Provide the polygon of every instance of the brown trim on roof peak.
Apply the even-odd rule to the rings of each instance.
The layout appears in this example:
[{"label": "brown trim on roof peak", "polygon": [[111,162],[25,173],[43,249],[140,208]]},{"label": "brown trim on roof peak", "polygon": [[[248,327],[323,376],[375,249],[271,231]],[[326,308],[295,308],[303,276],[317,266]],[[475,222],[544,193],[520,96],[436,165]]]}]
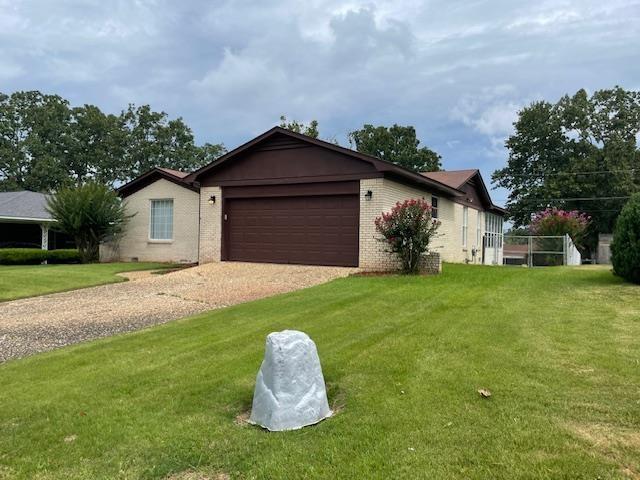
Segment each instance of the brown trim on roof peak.
[{"label": "brown trim on roof peak", "polygon": [[[168,169],[160,167],[155,167],[127,183],[116,189],[116,191],[122,198],[126,197],[138,191],[156,181],[160,179],[164,179],[195,192],[199,192],[199,188],[191,182],[187,181],[189,174],[175,170]],[[177,174],[184,174],[184,177],[181,177]]]},{"label": "brown trim on roof peak", "polygon": [[369,163],[379,172],[399,177],[408,183],[416,184],[442,194],[453,196],[460,196],[462,192],[443,183],[423,176],[418,173],[411,171],[387,161],[331,143],[288,130],[281,127],[275,126],[262,134],[232,150],[211,163],[197,170],[184,179],[194,183],[205,173],[217,168],[235,157],[261,142],[277,134],[283,135],[317,146]]}]

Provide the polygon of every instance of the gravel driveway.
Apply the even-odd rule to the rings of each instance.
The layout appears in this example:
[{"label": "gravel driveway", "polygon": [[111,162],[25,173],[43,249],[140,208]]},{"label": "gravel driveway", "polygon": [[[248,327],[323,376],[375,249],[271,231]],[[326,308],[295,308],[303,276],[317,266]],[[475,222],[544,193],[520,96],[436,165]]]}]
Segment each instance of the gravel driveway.
[{"label": "gravel driveway", "polygon": [[161,275],[150,275],[144,272],[133,272],[125,274],[131,281],[0,303],[0,362],[88,340],[143,328],[202,312],[312,286],[351,274],[355,269],[332,267],[239,263],[224,262],[208,264]]}]

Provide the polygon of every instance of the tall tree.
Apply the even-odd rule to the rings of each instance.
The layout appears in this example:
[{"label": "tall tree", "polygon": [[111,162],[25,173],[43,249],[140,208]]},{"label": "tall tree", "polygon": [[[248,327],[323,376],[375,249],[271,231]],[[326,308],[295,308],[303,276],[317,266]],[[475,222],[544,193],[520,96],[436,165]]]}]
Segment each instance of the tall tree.
[{"label": "tall tree", "polygon": [[637,136],[640,131],[640,92],[616,88],[596,91],[591,97],[582,89],[572,96],[565,96],[554,104],[543,101],[533,103],[521,111],[515,125],[515,133],[505,142],[509,152],[507,167],[494,172],[493,179],[496,185],[510,190],[507,208],[516,226],[529,224],[533,213],[551,207],[584,212],[592,218],[585,244],[591,250],[594,246],[598,232],[611,232],[625,199],[640,188],[640,154],[637,144]]},{"label": "tall tree", "polygon": [[319,134],[318,125],[318,120],[312,120],[309,124],[305,124],[296,120],[288,121],[285,115],[280,116],[280,127],[284,128],[291,131],[309,136],[313,138],[318,138]]},{"label": "tall tree", "polygon": [[127,137],[123,125],[122,119],[118,116],[104,114],[98,107],[91,105],[71,109],[71,119],[67,143],[66,154],[62,162],[70,178],[70,184],[81,185],[93,181],[109,185],[121,178],[126,178],[127,172],[126,165],[121,161],[124,157]]},{"label": "tall tree", "polygon": [[28,91],[7,95],[0,93],[0,191],[25,189],[44,192],[52,192],[66,186],[79,186],[89,182],[96,182],[111,186],[115,186],[157,166],[186,170],[192,170],[212,161],[224,152],[224,146],[215,144],[195,145],[192,131],[180,118],[172,120],[163,112],[154,112],[148,105],[137,107],[131,105],[119,115],[104,114],[97,106],[88,105],[72,108],[66,100],[56,95],[47,95],[37,91]]},{"label": "tall tree", "polygon": [[365,124],[362,129],[356,130],[349,134],[350,143],[360,152],[375,156],[416,172],[437,171],[441,169],[441,156],[427,147],[420,147],[420,142],[417,138],[414,126],[402,126],[395,124],[389,127]]},{"label": "tall tree", "polygon": [[226,149],[223,144],[216,144],[206,143],[199,147],[197,153],[198,159],[196,163],[199,165],[204,165],[208,164],[212,162],[222,155],[226,153]]},{"label": "tall tree", "polygon": [[68,102],[57,95],[46,95],[36,91],[16,92],[9,96],[0,93],[0,190],[9,190],[28,189],[38,191],[51,191],[67,183],[68,177],[61,163],[66,153],[66,139],[69,133],[68,125],[70,114]]},{"label": "tall tree", "polygon": [[147,105],[140,106],[130,105],[121,115],[127,135],[127,142],[124,162],[126,166],[126,175],[121,180],[129,180],[155,167],[165,167],[180,170],[189,170],[201,166],[191,129],[181,119],[169,120],[166,112],[155,112]]}]

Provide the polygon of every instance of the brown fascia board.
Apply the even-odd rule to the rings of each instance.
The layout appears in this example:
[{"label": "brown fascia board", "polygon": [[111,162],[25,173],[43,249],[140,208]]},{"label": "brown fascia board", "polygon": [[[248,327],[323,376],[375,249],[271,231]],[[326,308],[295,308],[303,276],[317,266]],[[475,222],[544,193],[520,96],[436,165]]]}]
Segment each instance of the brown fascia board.
[{"label": "brown fascia board", "polygon": [[[475,175],[480,179],[480,184],[488,202],[489,206],[488,210],[493,211],[504,216],[507,214],[507,210],[494,204],[493,203],[490,194],[479,170],[477,170]],[[469,179],[473,178],[472,175]]]},{"label": "brown fascia board", "polygon": [[401,178],[405,181],[413,184],[417,184],[454,197],[460,196],[464,193],[439,182],[428,178],[387,161],[337,145],[301,134],[276,126],[222,156],[213,162],[195,171],[183,180],[196,183],[201,175],[219,166],[264,140],[276,134],[282,134],[310,144],[318,146],[370,163],[381,173],[387,173]]},{"label": "brown fascia board", "polygon": [[508,212],[505,208],[497,206],[498,205],[492,204],[489,210],[500,215],[505,216],[509,213]]},{"label": "brown fascia board", "polygon": [[116,189],[117,194],[124,198],[138,191],[161,178],[169,181],[177,185],[199,193],[199,188],[191,182],[187,181],[187,177],[181,178],[171,174],[159,168],[153,168],[122,186]]}]

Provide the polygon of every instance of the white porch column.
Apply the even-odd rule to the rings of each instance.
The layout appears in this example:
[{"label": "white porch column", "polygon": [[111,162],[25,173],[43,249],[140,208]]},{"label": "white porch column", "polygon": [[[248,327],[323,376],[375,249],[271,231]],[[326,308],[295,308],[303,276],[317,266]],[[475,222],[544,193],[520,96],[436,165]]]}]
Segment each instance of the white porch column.
[{"label": "white porch column", "polygon": [[41,249],[44,250],[48,250],[48,234],[49,230],[48,225],[43,223],[44,224],[40,224],[41,230]]},{"label": "white porch column", "polygon": [[[41,225],[40,223],[41,231],[41,249],[44,250],[48,250],[48,235],[49,229],[47,224],[42,223]],[[43,260],[41,264],[48,264],[47,260]]]}]

